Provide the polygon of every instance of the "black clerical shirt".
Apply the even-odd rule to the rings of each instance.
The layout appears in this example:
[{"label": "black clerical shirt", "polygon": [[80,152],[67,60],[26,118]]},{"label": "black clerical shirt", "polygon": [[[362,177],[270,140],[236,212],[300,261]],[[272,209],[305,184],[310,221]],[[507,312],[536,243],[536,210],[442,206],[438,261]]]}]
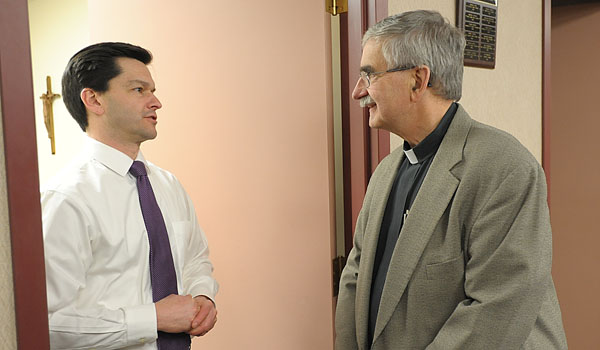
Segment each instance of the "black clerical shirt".
[{"label": "black clerical shirt", "polygon": [[371,288],[369,319],[369,345],[372,341],[381,297],[391,257],[404,222],[405,215],[407,215],[439,147],[458,107],[457,103],[453,102],[442,118],[437,127],[423,140],[413,148],[405,141],[403,147],[405,156],[399,167],[389,196],[381,226],[374,264],[373,277]]}]

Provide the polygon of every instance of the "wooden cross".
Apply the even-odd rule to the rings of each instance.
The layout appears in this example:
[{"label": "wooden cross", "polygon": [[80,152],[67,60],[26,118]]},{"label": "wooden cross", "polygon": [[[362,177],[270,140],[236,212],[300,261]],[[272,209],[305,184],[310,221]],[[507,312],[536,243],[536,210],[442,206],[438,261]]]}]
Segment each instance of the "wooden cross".
[{"label": "wooden cross", "polygon": [[55,154],[55,140],[54,131],[53,108],[53,103],[55,99],[61,96],[52,92],[51,85],[51,77],[47,75],[46,79],[47,87],[47,92],[40,97],[43,101],[43,109],[44,121],[51,143],[51,150],[52,154]]}]

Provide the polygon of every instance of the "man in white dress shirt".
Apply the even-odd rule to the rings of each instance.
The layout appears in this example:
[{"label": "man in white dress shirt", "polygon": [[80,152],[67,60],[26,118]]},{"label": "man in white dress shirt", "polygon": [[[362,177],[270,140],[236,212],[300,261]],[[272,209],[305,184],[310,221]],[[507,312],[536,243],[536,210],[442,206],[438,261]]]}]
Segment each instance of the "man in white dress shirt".
[{"label": "man in white dress shirt", "polygon": [[[156,138],[157,111],[162,105],[154,94],[155,85],[147,66],[152,60],[151,53],[140,47],[123,43],[100,43],[85,48],[71,58],[63,76],[63,98],[69,111],[89,138],[82,154],[44,187],[41,195],[45,252],[51,348],[56,349],[148,349],[179,348],[160,345],[159,333],[182,334],[189,344],[189,335],[200,336],[211,330],[215,324],[217,312],[213,301],[218,289],[218,283],[213,279],[206,238],[198,224],[193,204],[180,183],[172,174],[146,161],[140,150],[140,143]],[[129,172],[134,161],[142,162],[163,217],[173,262],[178,293],[170,295],[154,302],[149,260],[150,246],[135,179]]]}]

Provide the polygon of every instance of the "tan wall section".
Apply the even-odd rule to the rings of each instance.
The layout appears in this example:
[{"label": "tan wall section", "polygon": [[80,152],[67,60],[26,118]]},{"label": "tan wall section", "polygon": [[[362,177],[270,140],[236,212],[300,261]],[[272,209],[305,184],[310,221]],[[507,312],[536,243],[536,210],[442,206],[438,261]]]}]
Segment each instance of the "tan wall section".
[{"label": "tan wall section", "polygon": [[7,350],[17,349],[16,337],[15,316],[14,291],[12,261],[10,227],[9,223],[7,189],[5,162],[3,133],[2,122],[2,109],[0,104],[0,282],[0,316],[0,348]]},{"label": "tan wall section", "polygon": [[558,296],[561,304],[565,329],[570,349],[598,349],[600,342],[600,280],[599,276],[600,264],[600,230],[597,225],[600,212],[600,148],[597,137],[600,126],[598,115],[598,91],[600,52],[598,41],[600,33],[600,4],[557,7],[552,8],[552,39],[551,74],[552,88],[550,153],[551,175],[551,213],[555,251],[553,268]]},{"label": "tan wall section", "polygon": [[[496,68],[492,69],[465,67],[462,98],[460,102],[474,119],[506,131],[513,135],[530,150],[541,163],[541,77],[542,41],[542,1],[499,1]],[[437,10],[452,23],[456,24],[457,0],[389,0],[389,13],[393,14],[416,9],[428,9]],[[391,149],[401,145],[401,139],[393,134],[391,140]]]},{"label": "tan wall section", "polygon": [[275,0],[226,2],[222,1],[89,1],[91,36],[92,42],[115,40],[132,42],[150,49],[155,57],[152,69],[157,86],[157,95],[165,106],[159,111],[158,138],[142,147],[149,159],[177,175],[193,198],[201,224],[206,232],[221,289],[217,299],[220,320],[213,332],[193,342],[196,349],[284,349],[288,350],[331,349],[333,343],[331,265],[333,226],[333,190],[330,23],[321,1],[280,2]]}]

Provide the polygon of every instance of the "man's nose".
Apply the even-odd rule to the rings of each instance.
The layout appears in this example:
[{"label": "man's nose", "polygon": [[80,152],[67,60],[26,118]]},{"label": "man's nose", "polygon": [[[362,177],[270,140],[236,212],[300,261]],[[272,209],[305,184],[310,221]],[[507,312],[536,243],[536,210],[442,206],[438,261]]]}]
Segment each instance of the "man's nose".
[{"label": "man's nose", "polygon": [[153,98],[151,102],[151,108],[155,110],[162,108],[162,104],[158,98],[154,95],[153,94]]},{"label": "man's nose", "polygon": [[352,93],[352,98],[356,100],[358,100],[363,97],[367,95],[367,89],[363,79],[359,78],[356,84]]}]

